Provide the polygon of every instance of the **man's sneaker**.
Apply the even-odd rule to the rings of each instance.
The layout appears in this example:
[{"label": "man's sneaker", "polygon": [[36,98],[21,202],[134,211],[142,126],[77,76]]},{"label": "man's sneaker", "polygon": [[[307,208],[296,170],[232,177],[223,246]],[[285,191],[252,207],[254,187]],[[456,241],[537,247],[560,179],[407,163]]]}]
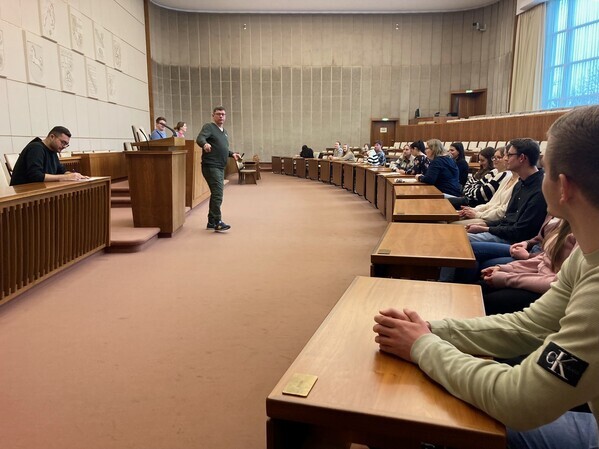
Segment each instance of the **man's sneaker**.
[{"label": "man's sneaker", "polygon": [[208,230],[214,230],[216,225],[214,223],[210,222],[208,222],[206,228]]},{"label": "man's sneaker", "polygon": [[220,221],[214,225],[214,231],[216,232],[225,231],[231,228],[231,226],[227,224],[222,221]]}]

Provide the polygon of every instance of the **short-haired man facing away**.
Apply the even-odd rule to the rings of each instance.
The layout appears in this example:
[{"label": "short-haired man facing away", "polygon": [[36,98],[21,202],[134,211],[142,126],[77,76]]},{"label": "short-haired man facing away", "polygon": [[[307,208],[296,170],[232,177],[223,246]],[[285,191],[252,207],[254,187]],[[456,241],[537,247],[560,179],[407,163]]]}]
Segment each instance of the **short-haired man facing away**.
[{"label": "short-haired man facing away", "polygon": [[18,159],[13,169],[10,186],[39,182],[72,181],[83,179],[88,178],[76,172],[67,171],[63,165],[59,162],[58,155],[63,149],[68,147],[70,143],[71,133],[66,127],[60,126],[55,126],[44,139],[37,137],[27,144],[20,154]]},{"label": "short-haired man facing away", "polygon": [[[599,414],[599,300],[597,292],[599,288],[599,176],[599,106],[577,108],[559,118],[549,130],[545,161],[546,175],[542,181],[550,215],[568,220],[579,245],[564,263],[556,281],[542,297],[521,312],[470,319],[447,319],[428,323],[412,310],[383,309],[375,318],[375,339],[381,350],[418,364],[423,371],[454,395],[474,405],[508,426],[508,448],[513,449],[535,449],[596,448],[598,444],[597,421]],[[485,359],[473,357],[468,354],[507,358],[528,354],[521,364],[515,367]],[[586,402],[594,414],[569,411]]]}]

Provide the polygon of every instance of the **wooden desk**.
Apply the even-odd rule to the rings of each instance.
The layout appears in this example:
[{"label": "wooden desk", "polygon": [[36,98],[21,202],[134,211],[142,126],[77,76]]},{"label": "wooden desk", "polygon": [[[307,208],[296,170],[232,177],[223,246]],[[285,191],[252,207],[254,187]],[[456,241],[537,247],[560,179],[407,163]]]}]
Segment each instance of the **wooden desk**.
[{"label": "wooden desk", "polygon": [[291,176],[295,175],[294,174],[294,161],[293,157],[282,157],[283,169],[283,174]]},{"label": "wooden desk", "polygon": [[355,165],[355,193],[361,196],[365,196],[366,184],[366,169],[371,166],[367,164],[361,165]]},{"label": "wooden desk", "polygon": [[202,150],[195,140],[185,140],[184,150],[186,151],[185,174],[185,206],[191,208],[195,207],[205,200],[210,197],[210,191],[207,183],[202,174]]},{"label": "wooden desk", "polygon": [[[157,227],[161,229],[160,236],[169,237],[181,227],[185,220],[186,171],[186,161],[185,140],[181,139],[182,143],[176,142],[169,151],[157,150],[145,150],[126,152],[134,227]],[[150,143],[159,142],[159,140],[150,141]]]},{"label": "wooden desk", "polygon": [[81,159],[81,173],[88,176],[95,177],[108,176],[115,180],[127,178],[127,167],[124,152],[102,152],[98,153],[82,153],[77,156]]},{"label": "wooden desk", "polygon": [[348,162],[343,165],[342,187],[350,192],[354,192],[355,180],[355,167],[357,164],[352,162]]},{"label": "wooden desk", "polygon": [[320,160],[316,158],[310,158],[305,160],[307,160],[308,169],[308,173],[307,175],[309,179],[315,180],[319,180],[319,164]]},{"label": "wooden desk", "polygon": [[376,179],[378,174],[383,173],[389,173],[392,171],[390,168],[382,167],[370,167],[366,169],[365,176],[365,198],[376,206],[376,190],[377,184]]},{"label": "wooden desk", "polygon": [[393,208],[393,222],[435,222],[444,221],[451,222],[459,219],[458,213],[447,199],[429,199],[425,200],[417,199],[396,199]]},{"label": "wooden desk", "polygon": [[[379,310],[390,306],[398,308],[408,307],[419,312],[426,321],[448,317],[472,317],[484,315],[480,287],[469,285],[358,277],[353,282],[267,398],[267,449],[317,447],[303,444],[316,434],[324,435],[335,442],[356,443],[383,449],[396,448],[420,449],[421,442],[447,446],[458,449],[505,449],[505,427],[477,409],[452,396],[443,388],[429,379],[417,366],[380,352],[374,340],[373,317]],[[316,374],[318,379],[308,397],[304,398],[281,394],[294,373]]]},{"label": "wooden desk", "polygon": [[306,178],[306,165],[307,163],[305,158],[304,158],[296,157],[298,158],[294,158],[296,170],[296,176],[302,178]]},{"label": "wooden desk", "polygon": [[[428,280],[437,280],[439,276],[439,269],[446,266],[470,268],[476,266],[476,261],[465,227],[448,224],[398,223],[389,223],[382,237],[371,254],[371,276]],[[387,254],[379,254],[382,249],[384,253],[391,251]]]},{"label": "wooden desk", "polygon": [[7,302],[35,285],[79,261],[110,245],[110,178],[104,177],[82,181],[33,183],[9,187],[0,187],[0,304]]},{"label": "wooden desk", "polygon": [[386,185],[385,210],[385,216],[388,222],[392,221],[393,215],[393,208],[397,199],[443,199],[444,197],[443,193],[434,186],[429,185],[418,182],[416,183],[405,183],[397,184],[393,179]]},{"label": "wooden desk", "polygon": [[330,183],[331,179],[331,161],[327,159],[321,159],[320,162],[320,179],[321,181],[326,183]]},{"label": "wooden desk", "polygon": [[387,172],[385,173],[381,173],[377,176],[376,181],[377,185],[376,192],[376,206],[383,215],[386,216],[386,209],[387,185],[390,181],[392,183],[395,179],[399,178],[410,179],[414,179],[414,176],[410,175],[400,174],[396,172]]},{"label": "wooden desk", "polygon": [[331,183],[334,185],[338,186],[342,186],[343,182],[343,172],[344,162],[340,161],[335,161],[335,160],[331,162],[332,172],[332,176]]},{"label": "wooden desk", "polygon": [[273,173],[278,174],[282,174],[282,162],[281,157],[277,156],[272,156],[272,161],[271,159]]},{"label": "wooden desk", "polygon": [[68,157],[63,157],[59,159],[59,162],[64,166],[67,171],[73,171],[81,173],[81,157],[79,156],[72,156]]}]

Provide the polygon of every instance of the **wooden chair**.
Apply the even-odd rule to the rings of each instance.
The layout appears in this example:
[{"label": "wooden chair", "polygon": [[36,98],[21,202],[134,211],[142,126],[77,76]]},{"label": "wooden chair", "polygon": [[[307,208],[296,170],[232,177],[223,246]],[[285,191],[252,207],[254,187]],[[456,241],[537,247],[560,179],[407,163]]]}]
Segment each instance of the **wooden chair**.
[{"label": "wooden chair", "polygon": [[7,154],[4,154],[6,166],[8,172],[12,177],[12,173],[15,165],[18,159],[19,155],[18,153],[11,153]]},{"label": "wooden chair", "polygon": [[247,169],[244,164],[242,160],[237,160],[236,163],[238,174],[238,184],[257,184],[257,170],[253,169]]}]

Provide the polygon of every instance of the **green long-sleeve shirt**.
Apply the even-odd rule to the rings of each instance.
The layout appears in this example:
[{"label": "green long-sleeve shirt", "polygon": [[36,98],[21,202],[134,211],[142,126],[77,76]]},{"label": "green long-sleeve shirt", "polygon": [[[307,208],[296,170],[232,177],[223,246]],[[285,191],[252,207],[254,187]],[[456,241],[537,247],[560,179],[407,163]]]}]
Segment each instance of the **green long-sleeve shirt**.
[{"label": "green long-sleeve shirt", "polygon": [[229,149],[228,135],[225,129],[221,130],[215,123],[211,122],[205,124],[202,128],[196,140],[199,146],[203,148],[206,143],[210,144],[212,148],[210,152],[203,151],[202,156],[202,164],[206,166],[211,166],[225,169],[228,157],[232,157],[233,153]]},{"label": "green long-sleeve shirt", "polygon": [[[465,320],[447,320],[431,322],[432,333],[420,337],[412,347],[411,356],[423,371],[454,395],[476,406],[510,427],[519,430],[531,429],[551,422],[573,407],[588,402],[597,420],[599,408],[599,345],[599,250],[585,256],[578,247],[562,266],[557,280],[546,294],[522,312]],[[505,358],[526,354],[531,354],[518,366],[514,367],[475,357],[467,354],[488,355]]]}]

